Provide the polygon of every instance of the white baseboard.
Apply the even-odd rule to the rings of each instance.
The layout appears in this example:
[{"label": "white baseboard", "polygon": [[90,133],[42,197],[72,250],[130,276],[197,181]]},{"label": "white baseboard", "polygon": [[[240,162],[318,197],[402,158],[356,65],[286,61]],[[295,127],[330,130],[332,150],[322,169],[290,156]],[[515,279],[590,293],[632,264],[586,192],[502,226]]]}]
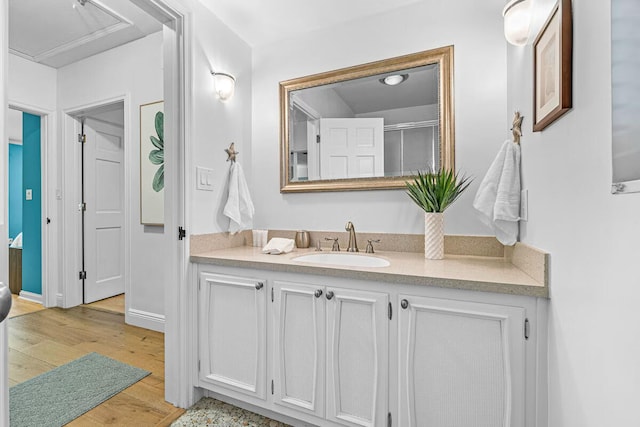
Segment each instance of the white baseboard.
[{"label": "white baseboard", "polygon": [[165,321],[165,316],[140,310],[130,308],[127,312],[125,318],[125,322],[131,325],[164,333]]},{"label": "white baseboard", "polygon": [[18,297],[24,300],[36,303],[43,304],[43,298],[41,294],[37,294],[30,292],[22,290],[21,290]]},{"label": "white baseboard", "polygon": [[60,293],[59,292],[56,296],[56,306],[59,307],[63,307],[63,295]]}]

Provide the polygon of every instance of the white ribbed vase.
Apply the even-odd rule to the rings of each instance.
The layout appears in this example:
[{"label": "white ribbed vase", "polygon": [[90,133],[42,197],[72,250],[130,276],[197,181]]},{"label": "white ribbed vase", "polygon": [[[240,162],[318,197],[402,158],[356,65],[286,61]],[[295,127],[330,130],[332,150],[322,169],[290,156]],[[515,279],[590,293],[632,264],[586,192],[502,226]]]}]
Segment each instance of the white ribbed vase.
[{"label": "white ribbed vase", "polygon": [[443,213],[433,212],[425,212],[425,237],[424,235],[425,243],[424,253],[426,259],[431,259],[436,260],[444,258],[444,217]]}]

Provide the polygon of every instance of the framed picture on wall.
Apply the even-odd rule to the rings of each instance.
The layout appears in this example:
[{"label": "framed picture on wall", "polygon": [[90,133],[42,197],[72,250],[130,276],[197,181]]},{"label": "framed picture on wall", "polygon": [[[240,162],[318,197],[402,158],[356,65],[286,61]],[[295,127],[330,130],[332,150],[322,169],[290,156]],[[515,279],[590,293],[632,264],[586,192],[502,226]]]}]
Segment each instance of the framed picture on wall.
[{"label": "framed picture on wall", "polygon": [[164,224],[164,101],[159,101],[140,106],[140,212],[141,224],[148,225],[156,225],[160,226]]},{"label": "framed picture on wall", "polygon": [[533,43],[534,59],[534,122],[533,131],[541,131],[571,109],[572,105],[572,25],[571,0],[559,0]]}]

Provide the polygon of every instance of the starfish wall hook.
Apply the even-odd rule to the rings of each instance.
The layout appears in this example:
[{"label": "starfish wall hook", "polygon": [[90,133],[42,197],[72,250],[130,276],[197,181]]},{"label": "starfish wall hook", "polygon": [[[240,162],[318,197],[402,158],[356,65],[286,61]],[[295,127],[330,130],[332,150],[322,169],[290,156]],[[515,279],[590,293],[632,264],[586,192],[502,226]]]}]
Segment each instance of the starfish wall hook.
[{"label": "starfish wall hook", "polygon": [[227,153],[228,157],[227,161],[235,162],[236,161],[236,157],[239,152],[235,150],[235,143],[231,143],[228,149],[223,150]]},{"label": "starfish wall hook", "polygon": [[513,134],[513,142],[517,144],[520,144],[521,136],[522,136],[522,132],[521,128],[524,117],[525,116],[521,116],[519,111],[516,111],[515,114],[513,121],[511,130]]}]

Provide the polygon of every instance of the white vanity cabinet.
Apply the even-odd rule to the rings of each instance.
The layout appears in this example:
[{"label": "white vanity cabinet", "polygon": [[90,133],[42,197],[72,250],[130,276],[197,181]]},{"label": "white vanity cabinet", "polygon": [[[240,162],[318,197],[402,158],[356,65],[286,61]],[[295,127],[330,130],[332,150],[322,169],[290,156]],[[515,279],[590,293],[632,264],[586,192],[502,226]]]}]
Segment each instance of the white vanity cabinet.
[{"label": "white vanity cabinet", "polygon": [[546,349],[544,336],[547,301],[542,298],[327,276],[311,274],[203,264],[198,266],[198,355],[200,367],[196,386],[212,392],[211,396],[264,411],[276,419],[278,414],[293,426],[352,427],[416,427],[544,427],[546,422]]},{"label": "white vanity cabinet", "polygon": [[199,307],[199,383],[204,386],[216,386],[265,400],[266,392],[266,295],[267,291],[264,280],[213,274],[204,272],[199,275],[198,293]]},{"label": "white vanity cabinet", "polygon": [[385,426],[388,410],[388,353],[389,349],[388,318],[389,295],[385,293],[346,289],[332,286],[317,286],[288,282],[274,281],[273,317],[274,333],[274,403],[294,408],[342,425],[353,426]]},{"label": "white vanity cabinet", "polygon": [[525,425],[525,339],[523,335],[523,327],[525,320],[525,308],[399,294],[399,355],[398,372],[400,397],[398,423],[404,427],[439,426],[468,426],[505,427]]}]

